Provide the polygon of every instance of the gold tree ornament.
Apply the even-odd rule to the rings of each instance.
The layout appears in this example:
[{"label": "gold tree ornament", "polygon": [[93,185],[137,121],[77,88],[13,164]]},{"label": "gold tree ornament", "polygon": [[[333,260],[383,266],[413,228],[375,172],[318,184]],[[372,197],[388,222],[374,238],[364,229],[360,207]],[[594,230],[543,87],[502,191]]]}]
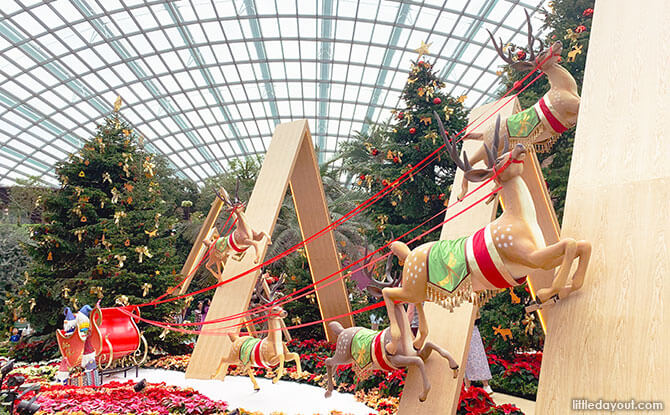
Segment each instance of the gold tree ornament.
[{"label": "gold tree ornament", "polygon": [[118,113],[122,105],[122,99],[119,94],[116,99],[114,103],[113,111],[116,113]]},{"label": "gold tree ornament", "polygon": [[142,287],[143,291],[142,297],[146,297],[149,291],[152,287],[152,284],[148,283],[144,283]]},{"label": "gold tree ornament", "polygon": [[77,237],[78,238],[78,242],[82,243],[82,238],[84,234],[86,231],[83,229],[78,230],[74,231],[74,233]]},{"label": "gold tree ornament", "polygon": [[420,47],[414,50],[419,54],[418,58],[420,58],[425,55],[429,55],[429,47],[433,44],[431,43],[426,44],[423,40],[420,43]]},{"label": "gold tree ornament", "polygon": [[36,301],[35,298],[31,298],[29,302],[30,309],[29,307],[29,309],[31,313],[36,305]]},{"label": "gold tree ornament", "polygon": [[142,264],[144,256],[148,258],[152,258],[154,256],[150,252],[148,247],[146,246],[135,247],[135,252],[139,253],[139,258],[138,262]]},{"label": "gold tree ornament", "polygon": [[129,304],[129,300],[127,296],[125,295],[119,295],[115,300],[115,305],[122,306],[128,306]]},{"label": "gold tree ornament", "polygon": [[512,333],[510,328],[502,328],[499,326],[493,326],[492,328],[494,332],[494,335],[499,335],[501,336],[503,340],[508,340],[512,338]]},{"label": "gold tree ornament", "polygon": [[128,258],[124,255],[122,255],[118,254],[113,257],[117,260],[118,260],[118,268],[123,268],[124,264],[124,261]]},{"label": "gold tree ornament", "polygon": [[103,287],[99,286],[92,286],[94,287],[90,287],[89,292],[91,294],[96,295],[99,299],[103,298],[104,294],[103,293]]},{"label": "gold tree ornament", "polygon": [[511,302],[514,304],[519,304],[521,300],[520,299],[515,293],[513,289],[514,288],[509,288],[509,290],[511,298]]},{"label": "gold tree ornament", "polygon": [[112,184],[112,181],[111,176],[109,172],[104,172],[102,175],[102,183],[109,182],[109,184]]},{"label": "gold tree ornament", "polygon": [[63,289],[61,291],[62,296],[66,299],[70,297],[69,296],[70,291],[71,291],[69,287],[63,287]]},{"label": "gold tree ornament", "polygon": [[536,326],[535,321],[535,316],[532,314],[526,314],[525,318],[522,320],[522,324],[526,325],[525,326],[524,332],[527,334],[532,335],[534,330]]},{"label": "gold tree ornament", "polygon": [[567,55],[567,62],[574,62],[578,54],[582,54],[582,50],[583,46],[582,44],[575,44],[572,46],[572,50],[569,51]]}]

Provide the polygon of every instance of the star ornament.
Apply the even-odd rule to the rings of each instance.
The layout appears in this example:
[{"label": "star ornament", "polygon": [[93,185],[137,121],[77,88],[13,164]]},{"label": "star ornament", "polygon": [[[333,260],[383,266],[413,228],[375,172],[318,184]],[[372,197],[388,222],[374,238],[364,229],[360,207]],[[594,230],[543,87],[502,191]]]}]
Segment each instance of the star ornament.
[{"label": "star ornament", "polygon": [[419,54],[419,58],[420,58],[425,55],[428,55],[429,53],[429,47],[433,44],[431,43],[426,44],[424,41],[421,41],[420,47],[414,50]]}]

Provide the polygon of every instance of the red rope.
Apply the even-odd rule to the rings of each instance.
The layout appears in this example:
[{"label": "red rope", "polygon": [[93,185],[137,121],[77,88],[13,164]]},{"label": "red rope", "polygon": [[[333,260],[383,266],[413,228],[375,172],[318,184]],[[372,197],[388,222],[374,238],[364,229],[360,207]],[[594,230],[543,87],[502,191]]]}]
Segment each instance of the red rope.
[{"label": "red rope", "polygon": [[[325,233],[335,228],[351,217],[358,214],[372,204],[404,182],[416,172],[414,172],[421,164],[425,164],[419,171],[431,163],[438,153],[445,145],[443,144],[418,163],[418,164],[397,178],[389,185],[343,216],[320,231],[283,252],[257,266],[250,269],[229,279],[192,293],[186,294],[166,300],[161,300],[157,299],[151,302],[142,304],[135,305],[135,307],[141,307],[149,305],[157,305],[165,302],[178,300],[213,289],[233,281],[274,262],[286,256]],[[474,128],[478,127],[486,121],[538,79],[542,75],[542,71],[529,83],[522,88],[507,101],[502,105],[497,108]],[[539,63],[534,70],[529,72],[521,81],[522,82],[527,78],[548,59],[552,56],[551,52],[543,61]],[[454,136],[455,138],[462,134],[465,130],[481,117],[481,115],[467,125]],[[495,102],[499,102],[513,90],[510,90]],[[463,140],[464,136],[456,142]]]}]

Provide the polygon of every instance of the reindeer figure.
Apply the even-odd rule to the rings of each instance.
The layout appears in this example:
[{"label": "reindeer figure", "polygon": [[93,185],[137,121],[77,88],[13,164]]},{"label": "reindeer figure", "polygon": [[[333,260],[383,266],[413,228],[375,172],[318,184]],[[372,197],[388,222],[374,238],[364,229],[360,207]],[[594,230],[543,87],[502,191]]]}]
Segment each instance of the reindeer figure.
[{"label": "reindeer figure", "polygon": [[[539,151],[548,151],[560,134],[576,124],[580,101],[576,82],[570,73],[559,64],[563,46],[559,40],[554,43],[545,51],[543,42],[532,35],[532,28],[527,10],[526,12],[528,31],[528,55],[520,49],[516,54],[517,61],[513,57],[514,47],[508,49],[506,54],[501,40],[497,43],[489,30],[489,35],[499,56],[514,69],[518,71],[526,71],[533,70],[539,65],[538,69],[546,74],[550,85],[549,91],[534,105],[521,112],[503,119],[502,128],[496,127],[496,131],[505,139],[509,139],[513,144],[521,143],[527,146],[533,146]],[[490,148],[494,133],[490,128],[482,133],[469,133],[463,139],[483,140]],[[484,160],[488,157],[482,145],[469,160],[472,165]],[[468,179],[464,178],[459,199],[463,198],[468,188]],[[533,49],[535,41],[539,42],[540,50],[536,53]]]},{"label": "reindeer figure", "polygon": [[[264,237],[267,238],[268,245],[272,243],[271,238],[265,231],[257,232],[252,229],[243,211],[245,205],[238,200],[239,180],[237,183],[234,202],[230,200],[228,193],[222,188],[216,194],[232,212],[232,216],[237,220],[237,225],[235,230],[226,237],[221,237],[215,230],[210,239],[202,241],[208,248],[214,245],[214,247],[211,251],[206,267],[217,279],[220,283],[222,278],[222,271],[229,257],[233,256],[234,259],[241,260],[248,248],[253,247],[255,251],[255,255],[254,263],[257,264],[260,259],[260,246]],[[212,268],[216,264],[216,271]]]},{"label": "reindeer figure", "polygon": [[[298,354],[290,352],[282,339],[281,322],[288,313],[276,304],[266,311],[269,317],[268,322],[268,336],[262,339],[250,336],[241,337],[236,334],[229,334],[229,338],[233,344],[228,355],[222,358],[216,371],[211,378],[216,378],[222,373],[220,380],[224,380],[227,373],[228,366],[232,364],[241,365],[248,375],[253,384],[255,392],[260,390],[255,378],[252,367],[257,367],[270,369],[276,367],[276,375],[271,382],[276,383],[285,373],[284,365],[286,361],[295,361],[298,375],[302,375],[300,359]],[[278,281],[271,285],[269,297],[264,294],[262,279],[257,283],[253,296],[257,301],[252,301],[252,307],[259,305],[268,305],[282,294],[277,291],[284,281],[283,275]]]},{"label": "reindeer figure", "polygon": [[[450,141],[438,116],[434,114],[449,155],[470,181],[481,182],[497,174],[494,181],[501,186],[500,192],[505,204],[505,209],[501,216],[472,235],[457,239],[425,243],[412,250],[403,242],[393,242],[390,246],[391,251],[404,263],[401,287],[386,288],[382,290],[391,323],[392,344],[387,345],[387,351],[393,355],[402,344],[402,333],[395,315],[395,301],[414,303],[419,314],[419,332],[415,342],[415,347],[429,334],[421,302],[430,300],[452,309],[465,300],[479,305],[501,289],[523,284],[528,274],[538,269],[550,270],[559,267],[549,288],[537,290],[537,299],[540,304],[563,297],[582,287],[591,252],[591,243],[565,238],[547,247],[536,217],[535,207],[530,192],[521,176],[527,148],[517,143],[510,152],[508,138],[504,136],[503,156],[498,157],[500,136],[495,132],[491,150],[485,145],[487,169],[473,169],[465,152],[462,161],[458,156],[456,145]],[[578,264],[569,285],[568,278],[572,264],[578,258]],[[499,116],[495,125],[497,133],[500,122]]]},{"label": "reindeer figure", "polygon": [[[330,329],[337,335],[336,348],[334,355],[325,361],[327,372],[327,390],[325,394],[326,399],[332,395],[333,387],[333,375],[337,366],[353,363],[353,367],[360,379],[365,379],[372,370],[378,369],[386,371],[391,371],[412,366],[417,367],[421,373],[423,382],[423,391],[419,397],[420,401],[425,401],[431,388],[425,369],[425,362],[433,351],[437,352],[444,358],[448,360],[453,373],[454,378],[457,377],[459,365],[447,351],[431,342],[427,341],[418,348],[414,348],[412,344],[414,338],[412,334],[404,307],[394,307],[392,311],[400,329],[400,341],[396,353],[392,354],[386,353],[386,346],[392,341],[389,328],[382,331],[375,331],[360,327],[353,327],[345,329],[338,321],[329,322]],[[374,279],[368,271],[364,271],[365,275],[371,280],[371,287],[378,287],[400,282],[400,278],[390,276],[391,256],[388,257],[386,269],[386,282],[380,282]],[[379,290],[373,290],[369,293],[375,296]]]}]

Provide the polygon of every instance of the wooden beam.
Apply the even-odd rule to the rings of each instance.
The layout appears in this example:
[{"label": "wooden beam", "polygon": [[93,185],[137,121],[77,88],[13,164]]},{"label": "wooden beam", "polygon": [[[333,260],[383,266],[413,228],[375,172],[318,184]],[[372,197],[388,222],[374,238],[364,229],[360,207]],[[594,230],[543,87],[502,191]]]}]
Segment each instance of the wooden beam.
[{"label": "wooden beam", "polygon": [[[456,412],[477,308],[466,302],[451,312],[433,303],[426,303],[425,310],[430,332],[427,338],[448,350],[461,367],[457,378],[453,379],[447,360],[433,353],[426,363],[426,369],[432,388],[426,401],[421,403],[418,398],[422,390],[422,382],[420,372],[412,367],[408,371],[404,389],[399,408],[399,414],[455,414]],[[490,204],[480,203],[466,213],[455,218],[443,226],[440,239],[451,239],[472,234],[495,218],[497,202]],[[457,204],[457,197],[460,192],[463,173],[459,168],[456,173],[449,201],[450,207],[445,216],[450,217],[481,198],[495,188],[493,181]],[[470,122],[485,114],[490,114],[498,105],[489,104],[472,110],[470,114]],[[503,116],[518,112],[518,100],[513,100],[502,108],[499,113]],[[482,145],[480,141],[464,141],[462,148],[471,154]],[[483,132],[496,120],[492,118],[471,132]]]},{"label": "wooden beam", "polygon": [[193,278],[194,270],[201,259],[207,250],[206,246],[203,244],[203,240],[207,239],[211,234],[224,203],[218,197],[213,201],[206,218],[202,225],[190,252],[180,273],[183,277],[190,276],[182,285],[178,293],[180,295],[185,294],[187,291]]},{"label": "wooden beam", "polygon": [[[303,234],[311,236],[317,231],[312,228],[317,225],[321,229],[330,223],[318,169],[316,162],[309,163],[309,153],[314,161],[314,151],[306,119],[278,125],[275,131],[245,213],[255,230],[269,233],[271,235],[290,180]],[[207,321],[229,316],[247,310],[260,271],[256,271],[216,289],[207,317]],[[229,337],[211,334],[201,334],[198,339],[186,373],[189,378],[208,379],[215,370],[219,360],[230,348]],[[331,230],[307,246],[313,278],[330,273],[334,263],[338,265],[335,271],[339,269],[339,263]],[[344,313],[350,308],[343,281],[329,286],[330,292],[320,305],[323,317],[328,318]],[[254,255],[245,255],[241,261],[228,261],[222,273],[224,281],[254,267]],[[206,325],[205,330],[212,331],[241,322],[236,320]],[[340,320],[347,328],[353,324],[350,318]],[[265,245],[260,253],[262,262],[266,251]]]},{"label": "wooden beam", "polygon": [[[572,399],[636,401],[664,401],[667,409],[670,378],[670,362],[667,351],[670,335],[667,301],[670,296],[670,216],[667,211],[670,193],[670,146],[666,137],[670,127],[670,84],[668,80],[668,55],[663,49],[670,41],[670,32],[667,28],[670,15],[670,2],[651,0],[642,7],[637,3],[621,0],[597,0],[595,9],[582,94],[582,99],[571,165],[561,236],[590,240],[594,247],[583,288],[546,312],[548,329],[537,398],[536,413],[549,415],[572,413]],[[642,22],[643,28],[621,22]]]},{"label": "wooden beam", "polygon": [[[331,224],[322,183],[320,176],[311,138],[308,131],[299,152],[297,162],[291,177],[290,185],[303,241]],[[313,240],[304,247],[314,282],[318,281],[331,274],[338,272],[341,268],[338,251],[334,239],[333,232],[329,232]],[[332,278],[317,285],[316,297],[322,317],[331,317],[345,314],[351,311],[349,302],[341,300],[349,298],[344,279],[323,287],[342,274],[338,273]],[[353,316],[347,316],[337,320],[345,327],[353,327]],[[329,330],[325,322],[324,327],[328,341],[336,341],[337,336]]]}]

